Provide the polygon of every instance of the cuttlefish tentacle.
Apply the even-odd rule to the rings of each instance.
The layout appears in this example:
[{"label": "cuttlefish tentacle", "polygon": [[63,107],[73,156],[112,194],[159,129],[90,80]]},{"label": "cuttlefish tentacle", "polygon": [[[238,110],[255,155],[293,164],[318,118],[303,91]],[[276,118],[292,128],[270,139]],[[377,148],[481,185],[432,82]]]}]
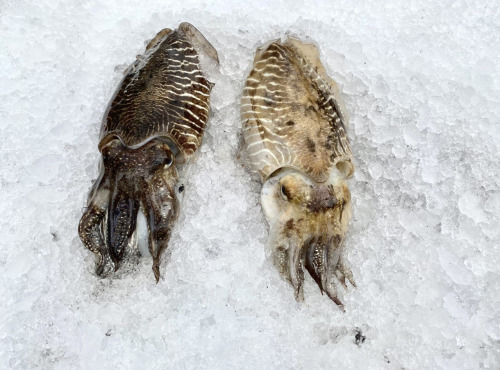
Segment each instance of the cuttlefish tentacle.
[{"label": "cuttlefish tentacle", "polygon": [[108,211],[108,239],[111,256],[117,267],[119,262],[123,259],[125,252],[125,248],[129,243],[135,228],[137,216],[139,209],[139,203],[134,197],[125,190],[120,191],[120,187],[116,183],[115,188],[116,189],[112,194],[110,204]]},{"label": "cuttlefish tentacle", "polygon": [[320,184],[316,183],[303,174],[295,170],[290,169],[281,171],[269,179],[263,186],[261,202],[267,217],[271,224],[271,239],[270,246],[273,250],[273,255],[276,267],[294,288],[295,295],[297,300],[303,300],[304,266],[317,284],[321,292],[325,294],[343,310],[343,305],[338,296],[337,285],[341,284],[346,288],[346,278],[355,287],[353,277],[342,254],[343,249],[347,223],[350,217],[350,194],[342,179],[338,173],[334,173],[326,183]]},{"label": "cuttlefish tentacle", "polygon": [[148,189],[144,194],[142,201],[143,206],[147,220],[149,233],[149,250],[153,258],[153,270],[156,280],[159,281],[160,275],[159,265],[162,253],[167,247],[173,225],[178,215],[179,206],[175,192],[175,182],[171,181],[173,177],[165,177],[160,174],[154,177],[148,187]]},{"label": "cuttlefish tentacle", "polygon": [[323,241],[323,236],[317,236],[312,238],[311,237],[311,241],[305,245],[306,253],[305,266],[311,276],[315,280],[319,287],[322,293],[326,284],[326,279],[325,268],[327,265],[327,250]]},{"label": "cuttlefish tentacle", "polygon": [[337,267],[337,272],[338,272],[343,275],[342,276],[343,281],[343,285],[346,286],[345,281],[346,278],[352,286],[356,288],[357,286],[355,282],[353,274],[346,260],[346,257],[344,253],[341,253]]},{"label": "cuttlefish tentacle", "polygon": [[290,281],[294,289],[296,300],[303,300],[303,285],[304,275],[302,267],[303,265],[303,255],[302,251],[298,246],[298,241],[292,241],[289,246],[288,251],[289,263],[290,267],[289,271],[290,277]]},{"label": "cuttlefish tentacle", "polygon": [[[290,282],[294,289],[296,300],[303,301],[303,283],[304,279],[303,266],[307,270],[318,286],[321,292],[325,294],[343,310],[343,305],[338,297],[337,280],[346,288],[345,277],[355,286],[352,274],[343,261],[344,256],[341,256],[342,238],[328,229],[328,222],[332,219],[327,215],[320,215],[317,221],[305,227],[301,221],[295,222],[291,219],[284,223],[284,229],[281,233],[288,241],[286,252],[280,247],[275,252],[275,261],[278,261],[277,267]],[[305,228],[306,232],[300,228]]]},{"label": "cuttlefish tentacle", "polygon": [[91,193],[88,206],[81,219],[79,225],[79,235],[84,245],[91,251],[97,255],[96,268],[97,275],[104,277],[115,269],[115,264],[110,254],[109,248],[105,242],[105,238],[102,232],[102,226],[105,221],[110,197],[109,181],[103,178],[95,184]]},{"label": "cuttlefish tentacle", "polygon": [[178,213],[178,202],[174,188],[178,180],[178,174],[174,164],[174,155],[167,144],[157,138],[139,148],[135,149],[126,148],[119,140],[110,141],[102,150],[103,158],[103,175],[92,193],[88,209],[84,214],[80,222],[79,229],[80,236],[86,246],[98,256],[96,272],[99,276],[104,276],[113,270],[118,269],[120,263],[123,259],[135,231],[137,217],[141,204],[148,221],[150,250],[153,257],[153,271],[158,282],[160,276],[159,263],[162,251],[167,247],[170,232]]}]

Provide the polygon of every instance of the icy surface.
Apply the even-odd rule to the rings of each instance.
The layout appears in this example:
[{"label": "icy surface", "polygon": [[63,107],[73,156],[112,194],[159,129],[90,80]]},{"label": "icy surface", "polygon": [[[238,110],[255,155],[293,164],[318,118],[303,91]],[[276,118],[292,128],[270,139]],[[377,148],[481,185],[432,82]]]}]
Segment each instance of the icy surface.
[{"label": "icy surface", "polygon": [[[330,1],[322,3],[289,1],[215,2],[77,1],[4,1],[0,4],[0,81],[1,173],[0,230],[0,368],[238,368],[467,369],[500,368],[500,78],[500,15],[498,1]],[[347,240],[348,256],[359,288],[343,293],[347,313],[340,312],[309,279],[305,287],[306,303],[295,303],[292,290],[265,258],[266,224],[259,203],[259,186],[235,160],[240,131],[239,98],[257,46],[273,38],[284,37],[287,31],[298,37],[316,41],[329,74],[339,83],[351,118],[349,133],[357,168],[351,186],[354,214]],[[213,112],[197,162],[192,167],[181,214],[162,265],[163,277],[158,285],[154,282],[150,258],[134,258],[111,278],[103,280],[94,276],[94,256],[82,246],[76,231],[91,182],[97,175],[97,143],[101,117],[125,69],[144,48],[145,42],[165,27],[175,28],[182,21],[192,22],[219,51],[220,71],[214,75]]]}]

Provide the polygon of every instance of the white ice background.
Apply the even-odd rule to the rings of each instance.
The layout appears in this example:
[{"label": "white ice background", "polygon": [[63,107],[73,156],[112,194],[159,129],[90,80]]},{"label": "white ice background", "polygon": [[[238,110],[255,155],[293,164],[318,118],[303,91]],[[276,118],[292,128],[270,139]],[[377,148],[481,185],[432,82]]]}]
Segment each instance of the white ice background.
[{"label": "white ice background", "polygon": [[[85,369],[109,368],[238,369],[500,369],[500,14],[498,1],[233,1],[47,1],[2,0],[0,10],[0,368]],[[345,246],[359,288],[342,292],[346,313],[342,312],[307,278],[304,303],[296,303],[291,289],[265,257],[267,227],[259,202],[260,187],[235,160],[240,132],[239,99],[257,46],[269,40],[286,36],[287,32],[319,45],[324,66],[340,87],[352,120],[348,131],[357,169],[350,183],[354,214]],[[76,230],[92,180],[97,177],[98,137],[102,115],[127,66],[161,28],[175,28],[182,20],[194,24],[218,50],[221,64],[213,79],[212,114],[198,158],[186,186],[183,208],[162,265],[163,279],[156,285],[149,257],[133,258],[111,277],[102,280],[94,275],[94,255],[83,247]]]}]

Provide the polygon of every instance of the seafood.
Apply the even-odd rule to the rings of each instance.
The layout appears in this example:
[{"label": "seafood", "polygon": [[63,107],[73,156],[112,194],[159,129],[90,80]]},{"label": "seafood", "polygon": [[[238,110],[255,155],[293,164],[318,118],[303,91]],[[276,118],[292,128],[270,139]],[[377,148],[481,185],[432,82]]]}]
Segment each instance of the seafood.
[{"label": "seafood", "polygon": [[292,284],[297,300],[303,300],[304,266],[322,291],[338,305],[344,307],[338,296],[336,284],[339,280],[346,287],[345,278],[355,287],[353,276],[347,265],[343,251],[346,232],[351,215],[351,196],[345,180],[352,176],[354,168],[350,145],[346,132],[348,121],[346,110],[336,84],[327,74],[319,59],[319,51],[315,46],[289,37],[284,43],[279,40],[269,42],[257,50],[252,69],[246,81],[241,102],[241,113],[244,143],[243,147],[250,170],[257,175],[263,184],[261,194],[261,203],[270,227],[269,247],[274,264],[280,272]]},{"label": "seafood", "polygon": [[96,274],[103,277],[118,269],[128,249],[136,243],[136,220],[140,209],[146,217],[149,236],[149,250],[153,258],[153,271],[157,282],[160,277],[160,257],[167,247],[171,231],[179,212],[176,188],[179,178],[178,166],[189,161],[201,144],[206,124],[209,116],[210,94],[213,85],[205,76],[200,67],[200,52],[218,62],[217,52],[196,28],[188,23],[181,23],[177,30],[164,29],[147,45],[145,53],[130,66],[108,107],[103,120],[98,148],[101,153],[100,176],[94,184],[88,198],[88,206],[79,223],[79,234],[83,244],[97,256]]}]

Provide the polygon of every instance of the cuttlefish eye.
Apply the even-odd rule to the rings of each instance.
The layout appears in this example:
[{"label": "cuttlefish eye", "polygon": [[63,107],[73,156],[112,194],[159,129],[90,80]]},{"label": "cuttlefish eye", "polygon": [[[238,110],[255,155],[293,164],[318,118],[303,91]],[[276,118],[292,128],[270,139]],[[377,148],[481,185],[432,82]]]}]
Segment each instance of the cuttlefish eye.
[{"label": "cuttlefish eye", "polygon": [[281,185],[281,198],[282,196],[283,200],[288,201],[290,199],[290,195],[287,189],[284,185]]},{"label": "cuttlefish eye", "polygon": [[169,166],[171,165],[173,161],[171,156],[168,156],[162,160],[160,164],[160,165]]},{"label": "cuttlefish eye", "polygon": [[117,139],[115,139],[110,141],[105,145],[101,148],[102,157],[105,163],[111,160],[114,161],[122,154],[124,147],[122,143]]},{"label": "cuttlefish eye", "polygon": [[160,167],[165,166],[163,165],[170,166],[173,162],[173,156],[169,153],[163,152],[165,151],[161,151],[155,155],[154,158],[151,163],[151,169],[154,171],[158,170]]}]

